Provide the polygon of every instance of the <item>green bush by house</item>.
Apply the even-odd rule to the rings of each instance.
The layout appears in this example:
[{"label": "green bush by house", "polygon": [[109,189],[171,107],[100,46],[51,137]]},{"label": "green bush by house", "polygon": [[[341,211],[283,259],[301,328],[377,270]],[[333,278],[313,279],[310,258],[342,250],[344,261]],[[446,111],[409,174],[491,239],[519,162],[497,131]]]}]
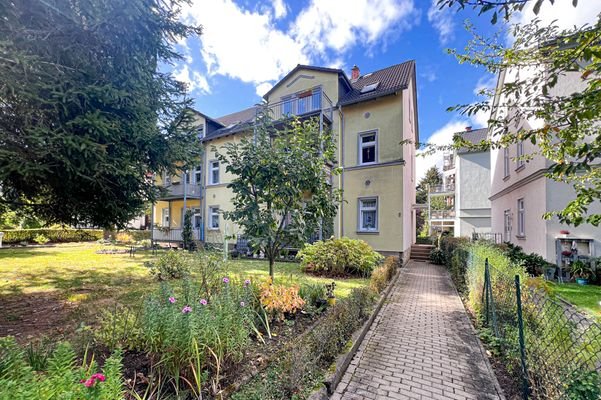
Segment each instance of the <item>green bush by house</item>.
[{"label": "green bush by house", "polygon": [[50,242],[58,243],[71,242],[94,241],[99,240],[103,238],[103,230],[97,230],[65,229],[18,229],[16,230],[4,230],[3,243],[10,244],[15,244],[23,242],[31,243],[36,242],[36,238],[44,237]]},{"label": "green bush by house", "polygon": [[323,241],[319,241],[305,247],[299,252],[297,256],[301,261],[301,265],[306,271],[321,275],[334,276],[354,275],[359,276],[370,276],[373,269],[385,258],[370,247],[365,241],[359,240],[355,240],[344,237],[339,239],[330,239]]}]

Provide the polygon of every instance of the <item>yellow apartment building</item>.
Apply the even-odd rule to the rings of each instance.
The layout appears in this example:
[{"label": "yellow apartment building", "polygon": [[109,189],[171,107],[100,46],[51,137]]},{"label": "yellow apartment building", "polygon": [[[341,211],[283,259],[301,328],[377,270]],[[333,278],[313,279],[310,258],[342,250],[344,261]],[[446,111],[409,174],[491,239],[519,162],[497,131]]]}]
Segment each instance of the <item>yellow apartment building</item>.
[{"label": "yellow apartment building", "polygon": [[[364,240],[383,254],[400,255],[407,260],[415,232],[415,144],[418,140],[418,116],[416,92],[416,68],[413,60],[361,75],[356,65],[352,70],[350,78],[340,69],[298,65],[263,96],[274,121],[294,114],[302,118],[314,117],[319,119],[321,129],[331,129],[336,141],[337,166],[343,171],[332,182],[333,187],[342,189],[344,198],[334,222],[333,233],[337,238],[343,236]],[[238,141],[246,135],[252,135],[257,106],[218,118],[211,118],[197,111],[199,135],[205,146],[201,165],[174,176],[156,177],[157,184],[165,186],[168,194],[153,206],[153,237],[155,241],[180,242],[184,207],[193,210],[194,238],[209,243],[223,243],[226,236],[245,234],[234,223],[223,218],[222,212],[230,210],[232,193],[227,186],[232,178],[217,160],[214,150],[229,142]]]}]

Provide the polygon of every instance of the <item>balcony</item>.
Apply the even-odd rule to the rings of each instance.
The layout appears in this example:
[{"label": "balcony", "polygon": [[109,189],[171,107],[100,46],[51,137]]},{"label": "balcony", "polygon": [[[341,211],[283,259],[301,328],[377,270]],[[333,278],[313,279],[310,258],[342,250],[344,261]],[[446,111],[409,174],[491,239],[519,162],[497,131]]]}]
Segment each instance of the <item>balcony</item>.
[{"label": "balcony", "polygon": [[271,103],[267,105],[268,112],[272,120],[276,121],[287,120],[294,116],[302,118],[323,115],[324,121],[331,124],[333,117],[333,103],[325,93],[319,88],[316,88],[311,90],[307,91],[305,95],[300,95],[297,97],[292,97],[279,102]]},{"label": "balcony", "polygon": [[[152,233],[153,233],[152,237],[154,241],[161,242],[183,242],[182,233],[183,229],[175,229],[155,228]],[[197,241],[201,239],[201,229],[193,229],[193,238]]]},{"label": "balcony", "polygon": [[429,189],[429,193],[432,195],[440,195],[453,194],[455,190],[455,184],[449,183],[450,184],[442,185],[430,186]]},{"label": "balcony", "polygon": [[162,187],[166,190],[166,193],[162,194],[159,199],[162,200],[176,199],[183,198],[185,193],[187,198],[192,198],[197,199],[201,198],[201,186],[198,184],[186,184],[178,182],[175,182],[170,185]]},{"label": "balcony", "polygon": [[433,221],[450,220],[454,220],[456,214],[455,210],[430,210],[430,220]]},{"label": "balcony", "polygon": [[443,156],[443,171],[447,171],[451,170],[455,168],[455,163],[454,154],[445,153]]}]

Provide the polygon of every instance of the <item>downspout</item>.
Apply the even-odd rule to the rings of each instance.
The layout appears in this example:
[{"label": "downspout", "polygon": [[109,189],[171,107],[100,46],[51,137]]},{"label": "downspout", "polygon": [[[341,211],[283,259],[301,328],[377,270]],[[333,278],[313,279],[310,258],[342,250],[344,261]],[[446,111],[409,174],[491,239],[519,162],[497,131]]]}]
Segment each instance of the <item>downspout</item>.
[{"label": "downspout", "polygon": [[[341,169],[341,173],[339,177],[339,186],[343,196],[344,196],[344,175],[345,171],[344,156],[344,115],[342,111],[342,106],[340,105],[338,106],[339,118],[340,121],[339,126],[339,139],[340,147],[339,164]],[[344,237],[344,201],[341,201],[340,206],[340,215],[339,232],[338,237]]]}]

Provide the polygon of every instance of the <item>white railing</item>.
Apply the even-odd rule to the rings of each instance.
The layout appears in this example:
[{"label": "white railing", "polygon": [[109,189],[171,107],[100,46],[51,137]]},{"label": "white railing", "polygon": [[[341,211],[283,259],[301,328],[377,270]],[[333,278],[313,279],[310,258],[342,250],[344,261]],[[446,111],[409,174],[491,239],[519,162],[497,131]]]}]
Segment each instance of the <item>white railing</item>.
[{"label": "white railing", "polygon": [[312,113],[318,112],[322,112],[331,122],[333,117],[333,103],[323,91],[319,90],[320,91],[313,91],[312,94],[304,97],[296,97],[281,101],[267,104],[267,108],[270,118],[275,121],[289,118],[293,116],[301,116]]},{"label": "white railing", "polygon": [[190,184],[176,183],[172,184],[164,187],[167,192],[163,197],[183,197],[184,191],[188,197],[199,198],[201,195],[201,186],[198,184]]},{"label": "white railing", "polygon": [[[180,229],[175,229],[153,228],[153,240],[161,242],[176,242],[183,241],[182,237],[182,233],[183,229],[179,228]],[[200,229],[196,228],[198,229],[193,229],[193,236],[194,240],[200,240]]]},{"label": "white railing", "polygon": [[431,210],[430,213],[430,220],[443,220],[454,219],[456,214],[454,210]]},{"label": "white railing", "polygon": [[453,184],[448,184],[446,185],[440,185],[430,186],[429,189],[430,194],[450,193],[455,191],[455,185]]}]

